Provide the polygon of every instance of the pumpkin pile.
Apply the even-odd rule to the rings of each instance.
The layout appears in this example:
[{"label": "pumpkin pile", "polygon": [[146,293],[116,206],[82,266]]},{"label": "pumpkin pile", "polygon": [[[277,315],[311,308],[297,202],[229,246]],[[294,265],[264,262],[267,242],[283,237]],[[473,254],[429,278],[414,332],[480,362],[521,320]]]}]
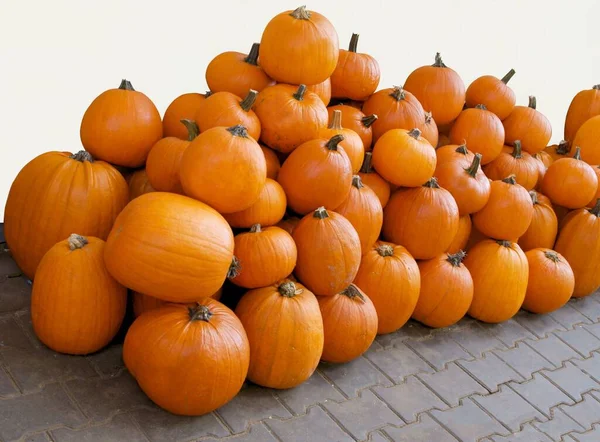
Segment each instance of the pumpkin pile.
[{"label": "pumpkin pile", "polygon": [[543,314],[558,309],[571,298],[589,295],[600,287],[600,86],[579,92],[573,99],[565,119],[564,142],[549,146],[552,128],[532,95],[527,105],[519,105],[509,85],[514,69],[501,78],[485,74],[466,87],[459,75],[436,54],[433,64],[412,70],[402,86],[379,88],[380,70],[376,59],[358,51],[358,34],[352,34],[348,50],[339,48],[338,35],[327,17],[303,7],[274,16],[248,54],[228,52],[217,55],[205,69],[210,93],[184,93],[170,104],[162,118],[154,103],[127,80],[94,99],[81,119],[82,152],[51,151],[28,162],[15,179],[6,204],[5,237],[14,259],[33,284],[31,312],[35,333],[46,346],[69,355],[98,352],[113,339],[125,320],[129,292],[135,318],[125,335],[122,359],[143,390],[155,403],[174,414],[201,415],[222,406],[237,394],[245,380],[277,390],[295,387],[311,377],[319,362],[345,363],[367,351],[377,334],[394,333],[412,318],[430,327],[448,327],[467,315],[490,324],[507,321],[521,309]]}]

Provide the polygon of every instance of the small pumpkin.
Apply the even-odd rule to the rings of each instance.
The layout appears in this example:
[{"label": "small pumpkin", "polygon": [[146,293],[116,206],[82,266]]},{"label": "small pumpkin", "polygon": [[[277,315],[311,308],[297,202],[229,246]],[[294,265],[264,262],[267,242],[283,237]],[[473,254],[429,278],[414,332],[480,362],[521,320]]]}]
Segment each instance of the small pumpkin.
[{"label": "small pumpkin", "polygon": [[390,184],[381,177],[372,167],[372,152],[366,152],[363,164],[359,172],[359,175],[363,183],[373,190],[379,199],[383,209],[388,201],[391,193]]},{"label": "small pumpkin", "polygon": [[470,84],[466,91],[466,103],[467,107],[472,108],[479,104],[485,105],[488,110],[496,115],[501,120],[507,118],[514,109],[516,102],[516,96],[514,92],[508,85],[508,83],[515,73],[515,69],[511,69],[505,76],[500,79],[491,75],[485,75],[477,78]]},{"label": "small pumpkin", "polygon": [[361,138],[365,151],[370,151],[372,146],[372,139],[373,135],[372,128],[373,123],[379,118],[375,113],[367,116],[358,108],[344,104],[340,104],[336,105],[330,106],[328,108],[329,119],[331,120],[335,111],[338,110],[342,111],[341,126],[350,129],[357,133]]},{"label": "small pumpkin", "polygon": [[451,143],[457,144],[466,143],[471,151],[482,154],[482,164],[487,164],[495,160],[500,154],[503,148],[505,135],[501,120],[493,113],[487,109],[484,105],[478,104],[476,107],[463,110],[459,115],[453,125],[449,135]]},{"label": "small pumpkin", "polygon": [[189,120],[193,121],[200,103],[210,96],[211,92],[209,91],[204,94],[196,93],[186,93],[179,96],[172,101],[167,108],[164,114],[162,122],[163,126],[163,137],[176,137],[183,140],[189,140],[189,128],[181,123],[182,120]]},{"label": "small pumpkin", "polygon": [[230,92],[215,92],[201,102],[195,115],[195,121],[198,125],[200,132],[205,132],[210,129],[215,127],[222,126],[229,127],[237,125],[241,125],[245,127],[249,136],[258,142],[261,132],[261,123],[258,117],[252,109],[258,94],[256,90],[251,89],[243,95],[243,99],[236,95]]},{"label": "small pumpkin", "polygon": [[[533,163],[536,167],[537,171],[537,182],[534,188],[539,190],[541,187],[541,183],[546,172],[549,164],[553,161],[549,155],[543,151],[539,152],[539,153],[532,155]],[[547,161],[548,165],[546,165]]]},{"label": "small pumpkin", "polygon": [[280,161],[276,153],[271,149],[265,146],[261,145],[260,147],[264,154],[267,167],[267,178],[271,179],[276,180],[281,166]]},{"label": "small pumpkin", "polygon": [[278,223],[275,225],[286,231],[291,235],[293,234],[293,231],[299,222],[300,218],[293,216],[287,218],[282,220]]},{"label": "small pumpkin", "polygon": [[262,190],[257,201],[247,209],[237,212],[222,214],[232,228],[249,228],[255,224],[260,224],[264,227],[274,225],[281,221],[285,214],[287,202],[285,192],[279,183],[273,179],[267,178]]},{"label": "small pumpkin", "polygon": [[330,123],[326,129],[322,129],[319,135],[320,138],[325,138],[329,139],[334,136],[339,134],[343,135],[344,139],[340,143],[350,160],[352,167],[352,173],[358,173],[364,160],[365,149],[362,140],[357,133],[350,129],[342,127],[342,110],[334,110]]},{"label": "small pumpkin", "polygon": [[[166,301],[150,296],[142,294],[143,293],[133,292],[132,295],[133,313],[135,318],[146,312],[154,310],[164,306],[171,303]],[[222,293],[222,288],[210,297],[218,301],[221,297]],[[187,303],[185,304],[191,307],[196,305],[195,301],[194,303]]]},{"label": "small pumpkin", "polygon": [[505,131],[505,144],[513,145],[516,140],[520,140],[523,150],[533,155],[545,149],[552,135],[552,128],[549,119],[536,109],[537,103],[536,97],[530,95],[528,106],[523,106],[517,105],[508,117],[502,121]]},{"label": "small pumpkin", "polygon": [[541,194],[535,191],[529,191],[532,200],[534,212],[531,223],[529,227],[524,234],[519,237],[518,243],[522,250],[526,252],[533,249],[540,248],[551,249],[554,245],[558,230],[558,220],[553,208],[548,198]]},{"label": "small pumpkin", "polygon": [[587,207],[592,208],[595,204],[595,203],[600,196],[600,165],[593,165],[595,166],[591,166],[597,177],[599,185],[596,194],[590,201],[587,205]]},{"label": "small pumpkin", "polygon": [[581,155],[581,159],[589,164],[600,164],[600,114],[584,122],[578,130],[572,142],[572,146],[580,148]]},{"label": "small pumpkin", "polygon": [[424,112],[424,123],[420,128],[422,131],[422,135],[434,148],[438,146],[439,140],[439,134],[437,126],[435,121],[432,116],[432,112]]},{"label": "small pumpkin", "polygon": [[513,147],[509,146],[505,146],[499,156],[494,160],[486,165],[483,169],[487,177],[493,180],[500,180],[510,175],[515,175],[516,181],[528,191],[532,190],[536,187],[540,174],[540,167],[535,159],[528,153],[522,151],[521,142],[516,140]]},{"label": "small pumpkin", "polygon": [[449,144],[444,146],[436,148],[436,169],[446,162],[460,162],[467,166],[471,164],[474,160],[475,156],[474,152],[469,151],[466,144],[457,145],[453,144]]},{"label": "small pumpkin", "polygon": [[439,148],[447,145],[451,144],[450,140],[448,135],[438,132],[439,136],[437,145],[433,147]]},{"label": "small pumpkin", "polygon": [[533,155],[534,158],[536,158],[541,161],[544,166],[546,170],[554,160],[553,156],[545,149],[546,150],[544,150]]},{"label": "small pumpkin", "polygon": [[571,150],[569,143],[565,140],[561,140],[558,144],[551,145],[546,147],[543,152],[547,153],[552,159],[552,161],[556,161],[556,160],[561,158],[568,157]]},{"label": "small pumpkin", "polygon": [[313,85],[307,85],[307,90],[317,94],[323,102],[325,106],[328,106],[331,100],[331,82],[329,77],[326,80],[320,83]]},{"label": "small pumpkin", "polygon": [[129,201],[130,201],[144,194],[156,191],[152,186],[149,181],[145,168],[141,168],[143,169],[138,169],[130,176],[128,180],[129,196]]},{"label": "small pumpkin", "polygon": [[600,84],[596,84],[590,89],[580,91],[573,97],[566,114],[564,130],[564,138],[568,143],[573,141],[580,127],[591,118],[600,115]]},{"label": "small pumpkin", "polygon": [[446,253],[451,254],[457,253],[461,250],[466,250],[467,244],[468,244],[472,229],[472,223],[470,215],[464,215],[459,218],[459,226],[458,231],[454,239],[451,244],[446,251]]}]

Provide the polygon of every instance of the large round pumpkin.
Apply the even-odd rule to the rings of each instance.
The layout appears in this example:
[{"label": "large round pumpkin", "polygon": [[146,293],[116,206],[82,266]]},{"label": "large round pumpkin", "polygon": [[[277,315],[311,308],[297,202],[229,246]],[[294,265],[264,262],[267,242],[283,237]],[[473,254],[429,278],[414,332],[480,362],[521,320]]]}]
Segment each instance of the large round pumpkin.
[{"label": "large round pumpkin", "polygon": [[257,201],[247,209],[237,212],[222,214],[232,228],[249,228],[255,224],[259,224],[263,226],[271,226],[277,224],[283,217],[285,213],[287,201],[285,193],[283,189],[279,183],[268,177]]},{"label": "large round pumpkin", "polygon": [[507,84],[514,75],[516,70],[512,69],[501,79],[491,75],[485,75],[477,78],[470,84],[466,91],[466,106],[472,108],[479,104],[485,105],[488,110],[492,112],[501,120],[503,120],[510,115],[516,104],[516,96],[513,90]]},{"label": "large round pumpkin", "polygon": [[523,150],[533,155],[545,149],[549,142],[552,134],[552,129],[549,120],[540,112],[536,108],[537,102],[535,96],[530,96],[528,106],[516,106],[508,117],[502,121],[505,131],[505,144],[514,145],[515,140],[520,140]]},{"label": "large round pumpkin", "polygon": [[529,191],[533,204],[534,210],[532,220],[529,227],[524,234],[519,237],[518,243],[522,250],[526,252],[532,249],[539,248],[545,248],[550,249],[554,246],[558,230],[558,221],[557,216],[548,198],[541,194],[535,191]]},{"label": "large round pumpkin", "polygon": [[391,191],[390,184],[377,173],[372,166],[372,152],[366,152],[363,164],[360,170],[359,175],[363,183],[372,189],[378,197],[383,208],[384,208],[389,200]]},{"label": "large round pumpkin", "polygon": [[584,122],[578,130],[571,145],[576,148],[579,147],[581,152],[581,159],[589,164],[600,164],[600,115],[597,115]]},{"label": "large round pumpkin", "polygon": [[176,137],[180,139],[185,140],[189,138],[189,131],[188,127],[181,124],[181,120],[188,120],[193,121],[199,105],[206,97],[210,96],[211,92],[206,92],[205,94],[195,93],[186,93],[179,96],[170,103],[165,112],[163,118],[163,137]]},{"label": "large round pumpkin", "polygon": [[581,126],[587,121],[593,117],[600,115],[600,84],[596,84],[590,89],[580,91],[573,97],[566,114],[564,129],[564,139],[568,142],[572,142]]},{"label": "large round pumpkin", "polygon": [[521,142],[516,140],[513,147],[509,146],[505,146],[499,156],[483,168],[487,177],[492,180],[501,180],[510,175],[515,175],[516,182],[529,191],[534,189],[538,183],[540,175],[540,168],[535,158],[527,152],[523,152],[521,146]]}]

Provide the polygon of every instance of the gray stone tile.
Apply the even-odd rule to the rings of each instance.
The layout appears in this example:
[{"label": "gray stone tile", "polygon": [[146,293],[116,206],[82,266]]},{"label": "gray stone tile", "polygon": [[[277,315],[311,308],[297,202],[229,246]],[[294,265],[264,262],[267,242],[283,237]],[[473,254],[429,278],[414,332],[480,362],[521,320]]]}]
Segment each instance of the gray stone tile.
[{"label": "gray stone tile", "polygon": [[415,353],[407,347],[403,342],[396,346],[382,351],[367,351],[364,356],[395,382],[401,382],[407,376],[422,373],[433,372],[433,369]]},{"label": "gray stone tile", "polygon": [[514,346],[516,342],[528,339],[535,339],[535,335],[521,325],[513,318],[507,321],[497,324],[480,323],[480,326],[493,334],[505,344],[510,347]]},{"label": "gray stone tile", "polygon": [[395,332],[377,336],[375,340],[382,348],[387,348],[400,343],[408,339],[423,339],[429,337],[434,333],[434,329],[425,326],[415,321],[409,320],[404,326]]},{"label": "gray stone tile", "polygon": [[113,377],[118,375],[125,369],[122,357],[122,344],[114,344],[109,346],[97,353],[87,356],[87,358],[99,374],[103,377]]},{"label": "gray stone tile", "polygon": [[547,418],[551,418],[551,409],[561,404],[572,404],[573,400],[541,374],[534,374],[532,380],[520,384],[513,382],[509,383],[510,387],[526,400],[543,413]]},{"label": "gray stone tile", "polygon": [[30,310],[16,312],[14,316],[24,333],[28,338],[30,343],[35,347],[44,347],[44,345],[37,337],[33,329]]},{"label": "gray stone tile", "polygon": [[548,314],[554,319],[563,326],[568,329],[572,328],[574,325],[582,323],[591,323],[590,319],[574,308],[568,303],[560,309]]},{"label": "gray stone tile", "polygon": [[319,442],[352,442],[355,440],[348,434],[319,406],[310,407],[306,415],[287,420],[282,421],[275,419],[270,419],[266,423],[274,433],[284,442],[313,442],[317,436]]},{"label": "gray stone tile", "polygon": [[346,398],[335,389],[333,385],[324,379],[317,370],[307,381],[292,389],[275,391],[274,393],[296,414],[303,414],[308,406],[322,402],[326,402],[327,400],[342,401]]},{"label": "gray stone tile", "polygon": [[210,437],[201,439],[202,442],[279,442],[266,426],[261,423],[257,423],[250,426],[249,431],[244,433],[225,438],[216,438]]},{"label": "gray stone tile", "polygon": [[430,339],[418,341],[413,340],[409,340],[404,343],[411,348],[438,370],[443,369],[447,363],[461,359],[466,360],[470,360],[474,358],[462,348],[453,340],[449,337],[438,333]]},{"label": "gray stone tile", "polygon": [[16,386],[4,368],[0,364],[0,398],[14,395],[20,393]]},{"label": "gray stone tile", "polygon": [[508,436],[494,436],[490,439],[494,442],[554,442],[549,436],[539,431],[529,423],[524,425],[522,430]]},{"label": "gray stone tile", "polygon": [[[392,382],[388,379],[374,366],[364,357],[360,357],[345,364],[331,364],[322,362],[319,366],[319,370],[327,379],[331,381],[342,391],[349,397],[355,397],[360,390],[369,387],[377,385],[392,385]],[[381,353],[388,353],[387,349]]]},{"label": "gray stone tile", "polygon": [[389,436],[384,436],[381,431],[380,429],[379,431],[375,431],[370,433],[368,437],[367,442],[390,442]]},{"label": "gray stone tile", "polygon": [[12,316],[9,316],[0,318],[0,351],[7,347],[27,349],[32,348],[32,343],[19,325],[16,319]]},{"label": "gray stone tile", "polygon": [[108,439],[116,441],[139,442],[146,442],[147,440],[143,433],[136,427],[128,415],[117,415],[110,422],[97,426],[93,426],[78,430],[63,428],[51,431],[52,438],[57,442],[104,442]]},{"label": "gray stone tile", "polygon": [[490,352],[485,354],[485,358],[472,361],[461,361],[457,364],[468,372],[491,392],[495,392],[500,384],[510,381],[515,381],[519,382],[525,380],[520,374],[511,368],[495,354]]},{"label": "gray stone tile", "polygon": [[524,342],[517,343],[515,347],[504,351],[495,351],[493,352],[505,362],[525,379],[530,379],[533,373],[543,369],[554,369],[553,365],[533,349]]},{"label": "gray stone tile", "polygon": [[383,431],[388,434],[390,438],[396,442],[455,442],[458,440],[453,436],[437,422],[427,414],[422,414],[417,422],[400,428],[393,427],[389,426],[384,428]]},{"label": "gray stone tile", "polygon": [[583,325],[584,329],[585,328],[596,337],[600,339],[600,323],[593,323],[595,324]]},{"label": "gray stone tile", "polygon": [[600,422],[600,403],[592,394],[584,394],[581,402],[571,405],[564,405],[560,407],[566,414],[587,430],[591,429],[593,424]]},{"label": "gray stone tile", "polygon": [[480,327],[478,323],[473,323],[452,331],[447,334],[447,335],[459,344],[463,348],[467,350],[472,355],[476,357],[481,357],[485,352],[497,349],[507,349],[506,345],[502,342],[486,329]]},{"label": "gray stone tile", "polygon": [[[8,275],[12,275],[17,274],[21,272],[13,259],[11,255],[5,248],[5,244],[0,244],[0,281],[3,276],[5,279]],[[5,241],[0,234],[0,241]]]},{"label": "gray stone tile", "polygon": [[[44,432],[45,433],[37,433],[28,435],[21,439],[21,442],[51,442],[50,438],[48,434]],[[52,441],[53,442],[58,442],[56,441]]]},{"label": "gray stone tile", "polygon": [[572,361],[576,366],[593,378],[596,382],[600,383],[600,354],[596,353],[592,353],[592,357],[582,360],[578,360],[576,359]]},{"label": "gray stone tile", "polygon": [[522,311],[515,318],[518,323],[529,330],[539,338],[543,338],[553,331],[562,330],[566,329],[549,315],[545,314],[536,314]]},{"label": "gray stone tile", "polygon": [[551,439],[560,441],[562,435],[575,431],[584,431],[584,428],[563,412],[560,407],[553,410],[552,419],[541,423],[535,422],[531,424],[540,431],[548,435]]},{"label": "gray stone tile", "polygon": [[450,363],[445,370],[431,374],[422,374],[418,376],[425,384],[447,403],[451,406],[455,406],[459,404],[460,399],[476,393],[486,394],[487,390],[478,382],[466,372],[454,363]]},{"label": "gray stone tile", "polygon": [[600,320],[600,303],[593,297],[589,296],[583,298],[571,299],[569,303],[571,306],[587,317],[593,322],[596,322]]},{"label": "gray stone tile", "polygon": [[336,420],[358,440],[364,440],[371,431],[376,430],[387,425],[402,426],[404,423],[387,405],[378,398],[369,390],[364,390],[359,398],[352,399],[340,404],[330,402],[323,405]]},{"label": "gray stone tile", "polygon": [[31,294],[31,286],[26,281],[25,277],[13,277],[7,278],[6,276],[0,275],[0,314],[11,312],[14,312],[28,308],[30,304]]},{"label": "gray stone tile", "polygon": [[541,373],[548,378],[576,402],[581,400],[582,394],[591,390],[600,388],[600,384],[594,381],[592,378],[570,362],[566,362],[564,367],[551,371],[544,370]]},{"label": "gray stone tile", "polygon": [[572,433],[571,436],[575,442],[596,442],[600,441],[600,425],[594,427],[594,429],[584,433]]},{"label": "gray stone tile", "polygon": [[600,350],[600,340],[591,333],[586,328],[579,326],[574,326],[574,328],[565,332],[556,332],[555,334],[562,340],[584,357],[588,357],[592,351]]},{"label": "gray stone tile", "polygon": [[40,391],[32,394],[6,399],[0,401],[0,440],[13,441],[28,433],[42,431],[52,426],[61,425],[72,427],[83,425],[87,420],[72,402],[59,384],[50,384]]},{"label": "gray stone tile", "polygon": [[546,338],[528,342],[529,345],[546,359],[553,363],[555,367],[561,367],[564,361],[579,357],[579,355],[570,347],[553,334],[551,334]]}]

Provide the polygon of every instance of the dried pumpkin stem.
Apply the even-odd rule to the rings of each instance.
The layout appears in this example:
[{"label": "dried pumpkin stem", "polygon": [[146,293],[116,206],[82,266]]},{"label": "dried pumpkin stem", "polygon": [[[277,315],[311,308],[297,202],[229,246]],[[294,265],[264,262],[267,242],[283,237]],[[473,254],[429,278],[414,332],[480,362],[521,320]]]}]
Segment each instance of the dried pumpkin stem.
[{"label": "dried pumpkin stem", "polygon": [[596,217],[600,217],[600,198],[598,198],[593,208],[589,209],[590,213],[596,216]]},{"label": "dried pumpkin stem", "polygon": [[440,188],[440,187],[437,181],[437,178],[433,177],[425,183],[424,182],[423,187],[434,188]]},{"label": "dried pumpkin stem", "polygon": [[365,298],[358,288],[353,284],[349,286],[339,294],[346,296],[351,299],[359,298],[363,303],[367,302]]},{"label": "dried pumpkin stem", "polygon": [[200,131],[198,126],[196,122],[192,120],[188,119],[181,119],[180,121],[186,128],[188,132],[188,141],[192,141],[193,140],[199,135]]},{"label": "dried pumpkin stem", "polygon": [[480,153],[475,154],[475,155],[471,164],[468,168],[465,168],[465,170],[471,177],[475,178],[478,171],[480,167],[482,156]]},{"label": "dried pumpkin stem", "polygon": [[342,120],[342,111],[340,110],[334,110],[333,114],[332,115],[331,121],[328,127],[330,129],[341,130],[342,128],[341,122]]},{"label": "dried pumpkin stem", "polygon": [[393,89],[389,96],[393,97],[396,101],[404,100],[405,98],[405,94],[404,90],[402,86],[393,86]]},{"label": "dried pumpkin stem", "polygon": [[435,61],[433,65],[431,66],[436,67],[440,67],[445,68],[447,67],[443,62],[441,55],[438,51],[435,56]]},{"label": "dried pumpkin stem", "polygon": [[453,267],[459,267],[462,262],[466,256],[466,252],[463,250],[459,250],[457,253],[453,254],[448,254],[448,255],[446,260],[451,263]]},{"label": "dried pumpkin stem", "polygon": [[459,153],[464,155],[468,155],[469,151],[468,150],[466,144],[460,144],[455,150],[456,153]]},{"label": "dried pumpkin stem", "polygon": [[529,192],[533,205],[539,204],[539,201],[537,192],[533,190],[529,191]]},{"label": "dried pumpkin stem", "polygon": [[537,100],[535,96],[529,96],[529,100],[528,107],[533,109],[535,110],[537,106]]},{"label": "dried pumpkin stem", "polygon": [[249,137],[246,127],[242,125],[236,125],[231,127],[227,128],[227,131],[231,133],[234,136],[245,138]]},{"label": "dried pumpkin stem", "polygon": [[483,104],[478,104],[474,107],[477,109],[483,110],[487,110],[487,107]]},{"label": "dried pumpkin stem", "polygon": [[591,87],[593,88],[591,89],[596,90],[600,90],[600,84],[597,84]]},{"label": "dried pumpkin stem", "polygon": [[372,153],[370,152],[366,152],[364,158],[363,163],[360,170],[361,173],[367,173],[365,174],[371,173],[373,172],[372,165]]},{"label": "dried pumpkin stem", "polygon": [[213,93],[212,91],[208,90],[207,90],[204,95],[205,99],[206,98],[210,97]]},{"label": "dried pumpkin stem", "polygon": [[327,211],[324,206],[321,206],[314,211],[313,216],[315,218],[320,219],[324,219],[329,217],[329,215]]},{"label": "dried pumpkin stem", "polygon": [[253,43],[253,44],[250,51],[246,57],[244,59],[245,62],[252,65],[257,66],[258,66],[258,59],[260,44],[258,43]]},{"label": "dried pumpkin stem", "polygon": [[307,10],[305,5],[299,7],[289,14],[293,17],[293,18],[303,20],[309,20],[311,16],[311,12]]},{"label": "dried pumpkin stem", "polygon": [[575,152],[573,156],[573,158],[577,160],[581,160],[581,158],[580,147],[578,146],[575,147]]},{"label": "dried pumpkin stem", "polygon": [[385,257],[393,256],[394,254],[394,250],[392,246],[388,244],[380,244],[376,249],[377,252],[380,256]]},{"label": "dried pumpkin stem", "polygon": [[371,114],[373,115],[366,116],[361,119],[361,123],[366,127],[369,128],[378,118],[379,117],[375,114]]},{"label": "dried pumpkin stem", "polygon": [[517,183],[515,174],[512,174],[502,180],[505,183],[513,185],[516,185]]},{"label": "dried pumpkin stem", "polygon": [[351,52],[356,53],[357,51],[357,47],[359,36],[359,34],[353,33],[350,40],[349,47],[348,51]]},{"label": "dried pumpkin stem", "polygon": [[258,93],[256,90],[250,89],[247,95],[240,103],[241,108],[246,112],[250,111],[256,100]]},{"label": "dried pumpkin stem", "polygon": [[77,161],[82,162],[87,161],[91,163],[94,162],[94,159],[90,153],[84,150],[83,150],[71,155],[68,157]]},{"label": "dried pumpkin stem", "polygon": [[292,298],[298,294],[300,294],[302,290],[298,290],[294,282],[292,281],[288,281],[281,283],[278,287],[278,291],[280,295],[285,297]]},{"label": "dried pumpkin stem", "polygon": [[241,268],[241,264],[239,260],[236,256],[233,256],[232,261],[229,267],[227,275],[227,278],[232,279],[236,278],[240,274]]},{"label": "dried pumpkin stem", "polygon": [[294,98],[299,101],[302,101],[307,88],[306,85],[302,84],[300,84],[297,90],[293,95]]},{"label": "dried pumpkin stem", "polygon": [[206,322],[210,322],[209,321],[213,314],[208,307],[197,303],[197,305],[193,307],[188,307],[190,321],[197,321],[201,320]]},{"label": "dried pumpkin stem", "polygon": [[352,186],[358,189],[361,189],[365,187],[363,183],[362,182],[361,177],[358,175],[353,175],[352,180]]},{"label": "dried pumpkin stem", "polygon": [[257,223],[257,224],[252,225],[250,229],[250,233],[258,233],[262,232],[261,224]]},{"label": "dried pumpkin stem", "polygon": [[341,134],[337,134],[330,138],[330,139],[326,144],[327,149],[336,151],[340,142],[344,140],[346,138]]},{"label": "dried pumpkin stem", "polygon": [[431,124],[433,118],[432,116],[432,112],[425,112],[425,124]]},{"label": "dried pumpkin stem", "polygon": [[418,128],[414,128],[408,132],[408,135],[414,138],[414,139],[418,139],[420,137],[421,133],[421,132]]},{"label": "dried pumpkin stem", "polygon": [[514,143],[514,148],[512,153],[510,154],[516,159],[520,159],[523,157],[522,154],[522,148],[520,140],[515,140]]},{"label": "dried pumpkin stem", "polygon": [[512,78],[515,74],[516,73],[514,69],[512,69],[500,80],[505,84],[507,84]]},{"label": "dried pumpkin stem", "polygon": [[87,238],[77,234],[71,234],[68,239],[68,243],[70,251],[83,248],[86,244],[87,246],[88,242]]},{"label": "dried pumpkin stem", "polygon": [[556,153],[560,155],[564,155],[568,154],[570,150],[570,146],[568,141],[564,140],[561,140],[558,145],[555,149]]},{"label": "dried pumpkin stem", "polygon": [[507,240],[496,240],[496,243],[500,245],[501,246],[509,248],[511,247],[511,242]]},{"label": "dried pumpkin stem", "polygon": [[558,263],[560,262],[560,258],[558,254],[555,251],[551,250],[545,250],[544,253],[545,257],[554,262],[554,263]]},{"label": "dried pumpkin stem", "polygon": [[123,90],[131,91],[135,91],[135,90],[132,85],[131,82],[123,78],[118,89]]}]

